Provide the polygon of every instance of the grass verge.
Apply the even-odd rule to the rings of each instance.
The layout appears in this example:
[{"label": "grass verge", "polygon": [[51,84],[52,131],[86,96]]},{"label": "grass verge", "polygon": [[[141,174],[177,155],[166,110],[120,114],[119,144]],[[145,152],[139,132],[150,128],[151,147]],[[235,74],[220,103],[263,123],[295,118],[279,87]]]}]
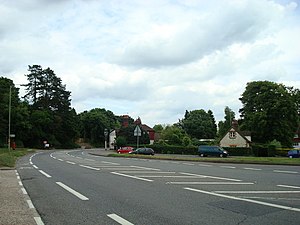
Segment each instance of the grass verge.
[{"label": "grass verge", "polygon": [[19,149],[13,150],[9,150],[6,148],[0,148],[0,167],[15,167],[16,162],[18,158],[23,156],[31,152],[34,152],[34,150],[30,150],[21,148]]},{"label": "grass verge", "polygon": [[164,155],[158,155],[158,154],[153,156],[141,155],[119,154],[111,154],[107,156],[114,157],[120,157],[141,158],[151,159],[166,160],[188,161],[197,162],[203,162],[224,163],[229,163],[250,164],[260,164],[281,165],[294,165],[299,166],[300,164],[300,158],[295,158],[291,159],[286,157],[241,157],[235,156],[226,158],[206,157],[203,158],[199,157],[192,156]]}]

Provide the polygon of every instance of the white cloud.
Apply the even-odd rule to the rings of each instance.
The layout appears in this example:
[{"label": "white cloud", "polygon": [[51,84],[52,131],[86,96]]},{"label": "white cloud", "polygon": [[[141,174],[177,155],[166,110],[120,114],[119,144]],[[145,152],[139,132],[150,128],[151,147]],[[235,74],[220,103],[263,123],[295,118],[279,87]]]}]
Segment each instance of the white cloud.
[{"label": "white cloud", "polygon": [[183,117],[185,110],[204,109],[213,111],[217,120],[223,119],[225,106],[232,108],[237,114],[241,104],[238,99],[244,90],[247,83],[254,80],[269,80],[300,88],[300,77],[299,62],[300,56],[299,1],[281,0],[255,0],[205,1],[201,0],[177,1],[162,0],[144,1],[124,1],[116,0],[94,1],[62,1],[32,0],[24,2],[20,0],[12,1],[0,0],[0,75],[11,78],[17,83],[24,83],[28,65],[38,64],[53,69],[66,85],[68,90],[72,92],[72,103],[78,112],[98,107],[105,108],[119,115],[128,113],[135,118],[140,116],[143,122],[153,125],[160,123],[174,123]]}]

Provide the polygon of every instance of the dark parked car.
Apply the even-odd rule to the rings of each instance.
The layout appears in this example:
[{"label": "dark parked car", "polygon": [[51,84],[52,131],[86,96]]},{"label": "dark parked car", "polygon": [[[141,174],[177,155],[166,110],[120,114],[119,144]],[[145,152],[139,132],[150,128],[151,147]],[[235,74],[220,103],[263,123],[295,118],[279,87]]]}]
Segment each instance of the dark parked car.
[{"label": "dark parked car", "polygon": [[226,157],[228,156],[228,152],[224,150],[224,149],[218,146],[214,146],[200,145],[198,148],[198,152],[199,156],[203,157],[211,155],[210,156]]},{"label": "dark parked car", "polygon": [[300,150],[292,150],[288,151],[288,152],[287,156],[290,158],[300,158]]},{"label": "dark parked car", "polygon": [[130,154],[137,154],[150,155],[154,155],[154,150],[151,148],[137,148],[137,149],[129,153]]}]

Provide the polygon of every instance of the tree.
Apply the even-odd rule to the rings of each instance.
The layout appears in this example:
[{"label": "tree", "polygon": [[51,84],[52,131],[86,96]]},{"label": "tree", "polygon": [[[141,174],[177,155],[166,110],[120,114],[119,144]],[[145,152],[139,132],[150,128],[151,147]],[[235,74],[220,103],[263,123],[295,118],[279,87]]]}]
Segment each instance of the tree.
[{"label": "tree", "polygon": [[245,90],[240,99],[243,105],[240,111],[243,122],[240,129],[246,129],[251,131],[253,140],[262,143],[268,143],[275,139],[280,142],[284,146],[290,147],[296,130],[298,126],[298,121],[297,104],[292,93],[290,92],[288,88],[283,85],[268,81],[257,81],[248,83]]},{"label": "tree", "polygon": [[212,112],[210,109],[207,113],[205,110],[201,109],[200,110],[186,111],[184,119],[180,120],[179,122],[180,126],[184,129],[185,132],[193,138],[201,139],[202,138],[215,138],[217,130],[217,129],[214,117]]},{"label": "tree", "polygon": [[225,119],[224,121],[220,121],[218,125],[219,128],[218,135],[221,139],[227,132],[230,128],[231,128],[233,119],[235,119],[235,114],[227,105],[224,110],[225,115],[224,118]]}]

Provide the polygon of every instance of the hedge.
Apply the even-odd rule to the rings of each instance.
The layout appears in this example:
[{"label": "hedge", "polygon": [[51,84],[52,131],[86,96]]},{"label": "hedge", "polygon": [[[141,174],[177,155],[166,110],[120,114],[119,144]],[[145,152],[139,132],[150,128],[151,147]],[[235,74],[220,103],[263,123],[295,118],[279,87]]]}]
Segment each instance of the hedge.
[{"label": "hedge", "polygon": [[235,147],[233,148],[227,147],[223,147],[224,150],[228,151],[230,157],[231,156],[249,156],[253,155],[252,149],[250,148]]},{"label": "hedge", "polygon": [[197,147],[191,147],[179,146],[163,145],[159,145],[156,144],[152,145],[148,145],[156,152],[154,153],[169,154],[177,154],[192,155],[196,155],[198,154]]}]

